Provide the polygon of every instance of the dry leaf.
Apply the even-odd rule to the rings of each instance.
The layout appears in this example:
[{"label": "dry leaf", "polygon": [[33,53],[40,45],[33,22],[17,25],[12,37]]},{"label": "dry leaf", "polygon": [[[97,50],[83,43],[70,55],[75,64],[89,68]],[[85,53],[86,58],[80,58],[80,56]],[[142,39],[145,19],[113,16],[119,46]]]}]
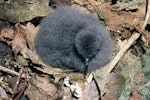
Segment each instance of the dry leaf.
[{"label": "dry leaf", "polygon": [[117,100],[117,99],[114,95],[113,93],[107,92],[102,98],[102,100]]},{"label": "dry leaf", "polygon": [[13,39],[14,37],[14,31],[10,28],[5,28],[3,29],[2,29],[1,33],[1,37],[4,38]]},{"label": "dry leaf", "polygon": [[15,32],[15,36],[13,40],[12,41],[12,50],[16,53],[17,53],[24,48],[27,47],[26,42],[26,38],[27,32],[26,31],[26,27],[20,24],[16,24],[15,27],[16,28]]},{"label": "dry leaf", "polygon": [[142,100],[142,98],[141,94],[136,91],[135,90],[132,94],[132,98],[131,96],[130,100]]},{"label": "dry leaf", "polygon": [[49,79],[48,75],[44,75],[42,76],[34,75],[36,76],[31,78],[33,79],[31,79],[29,85],[30,83],[28,90],[27,92],[26,90],[26,93],[29,99],[31,100],[35,100],[37,98],[40,100],[56,100],[56,99],[58,100],[62,98],[63,96],[63,91],[59,85],[55,84],[52,82],[50,82],[50,77]]},{"label": "dry leaf", "polygon": [[100,94],[96,85],[94,81],[91,82],[91,83],[87,85],[85,89],[83,90],[82,97],[78,100],[100,100],[100,95],[98,94]]},{"label": "dry leaf", "polygon": [[136,25],[134,26],[141,24],[141,22],[144,18],[144,13],[142,12],[145,12],[145,7],[144,7],[141,5],[139,10],[135,11],[137,12],[124,12],[126,11],[119,12],[115,12],[111,10],[111,3],[109,2],[110,3],[105,3],[98,7],[98,8],[101,18],[105,19],[107,25],[109,29],[114,31],[121,30],[119,31],[124,30],[125,27],[130,27],[132,28],[131,24],[132,25]]},{"label": "dry leaf", "polygon": [[50,6],[55,7],[68,6],[72,5],[71,4],[71,0],[50,0]]},{"label": "dry leaf", "polygon": [[94,0],[87,0],[92,6],[96,6],[101,5],[101,2]]},{"label": "dry leaf", "polygon": [[[36,28],[32,23],[28,22],[26,26],[28,33],[28,37],[27,42],[30,46],[31,44],[33,49],[34,47],[34,41],[36,36],[39,29],[38,25]],[[30,48],[31,50],[31,47]]]},{"label": "dry leaf", "polygon": [[[0,14],[1,12],[0,19],[8,20],[7,21],[16,23],[18,22],[22,22],[29,21],[36,17],[41,16],[45,16],[47,13],[52,11],[52,9],[49,5],[49,0],[26,0],[28,1],[22,0],[11,0],[12,1],[12,2],[8,4],[4,3],[6,4],[1,4],[0,9]],[[0,1],[4,1],[5,0],[0,0]],[[11,1],[9,0],[7,0],[5,1]]]},{"label": "dry leaf", "polygon": [[5,90],[1,87],[0,88],[0,100],[8,100],[8,95],[7,95]]},{"label": "dry leaf", "polygon": [[85,4],[84,1],[85,0],[72,0],[73,3],[78,4],[82,6]]}]

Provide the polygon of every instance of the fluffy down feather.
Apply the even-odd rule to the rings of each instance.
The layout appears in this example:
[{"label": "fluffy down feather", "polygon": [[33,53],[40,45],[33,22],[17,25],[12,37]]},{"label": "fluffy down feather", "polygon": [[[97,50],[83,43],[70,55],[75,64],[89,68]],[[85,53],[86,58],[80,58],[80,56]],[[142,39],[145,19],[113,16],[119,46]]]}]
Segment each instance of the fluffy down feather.
[{"label": "fluffy down feather", "polygon": [[101,67],[106,64],[109,60],[111,56],[112,48],[112,41],[108,33],[105,28],[101,25],[99,21],[94,18],[94,17],[87,14],[82,13],[76,9],[69,7],[60,7],[55,10],[55,11],[50,13],[41,21],[40,28],[35,40],[35,48],[39,56],[45,63],[54,67],[79,71],[83,72],[88,71],[86,72],[91,72],[91,71]]}]

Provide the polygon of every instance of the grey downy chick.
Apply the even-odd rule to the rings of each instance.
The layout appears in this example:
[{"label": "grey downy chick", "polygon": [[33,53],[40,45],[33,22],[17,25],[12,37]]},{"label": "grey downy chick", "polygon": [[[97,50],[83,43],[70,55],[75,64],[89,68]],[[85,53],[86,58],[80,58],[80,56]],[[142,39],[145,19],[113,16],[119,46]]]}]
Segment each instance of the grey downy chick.
[{"label": "grey downy chick", "polygon": [[81,13],[81,12],[74,8],[68,7],[61,7],[59,8],[58,8],[54,11],[50,13],[45,17],[42,20],[40,24],[40,28],[35,40],[35,48],[39,56],[42,60],[42,61],[51,66],[68,70],[73,70],[83,72],[90,72],[105,65],[109,60],[111,56],[112,48],[112,41],[110,37],[108,32],[106,30],[100,23],[100,22],[90,15]]}]

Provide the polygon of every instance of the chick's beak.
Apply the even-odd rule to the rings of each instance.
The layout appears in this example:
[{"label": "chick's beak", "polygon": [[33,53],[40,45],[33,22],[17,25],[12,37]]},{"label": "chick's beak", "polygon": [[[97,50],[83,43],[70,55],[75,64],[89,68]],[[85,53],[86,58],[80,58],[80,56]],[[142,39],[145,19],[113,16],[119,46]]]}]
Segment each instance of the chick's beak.
[{"label": "chick's beak", "polygon": [[86,58],[85,61],[85,63],[86,73],[88,69],[89,59],[90,58]]},{"label": "chick's beak", "polygon": [[86,58],[85,61],[85,66],[88,67],[89,59],[90,58]]}]

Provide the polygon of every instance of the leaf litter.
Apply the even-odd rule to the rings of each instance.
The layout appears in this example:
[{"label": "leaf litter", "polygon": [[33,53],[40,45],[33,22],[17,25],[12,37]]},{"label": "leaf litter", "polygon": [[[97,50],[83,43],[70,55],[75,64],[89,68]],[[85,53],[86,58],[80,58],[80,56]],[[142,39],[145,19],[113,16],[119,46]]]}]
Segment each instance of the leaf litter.
[{"label": "leaf litter", "polygon": [[[113,38],[114,42],[114,50],[112,59],[118,52],[126,43],[125,41],[129,39],[131,35],[137,32],[145,38],[140,38],[134,42],[134,43],[128,50],[109,74],[105,73],[100,76],[102,72],[101,70],[97,73],[93,72],[94,77],[92,81],[87,85],[85,76],[81,73],[76,73],[53,68],[48,66],[42,62],[34,50],[34,39],[37,33],[39,27],[34,25],[29,22],[25,25],[17,23],[11,27],[7,27],[8,25],[5,27],[1,27],[0,41],[4,43],[0,45],[2,49],[6,47],[4,46],[8,46],[8,48],[12,48],[14,55],[8,51],[10,49],[3,50],[2,53],[6,53],[12,56],[1,56],[0,62],[2,66],[8,69],[17,73],[18,77],[22,77],[23,74],[26,77],[18,79],[19,83],[18,88],[14,93],[14,87],[11,87],[11,84],[16,87],[16,79],[15,75],[6,70],[6,72],[2,69],[0,69],[0,92],[0,99],[11,99],[15,97],[24,98],[20,95],[22,95],[30,100],[36,99],[47,100],[52,100],[61,99],[65,100],[76,99],[72,94],[68,88],[64,86],[64,82],[63,81],[66,76],[69,76],[71,85],[78,83],[83,92],[81,98],[78,100],[97,100],[101,97],[102,100],[114,100],[118,99],[123,100],[141,100],[141,98],[144,100],[149,100],[150,96],[150,83],[149,73],[150,71],[148,66],[149,64],[149,52],[143,57],[144,53],[149,50],[149,45],[147,45],[146,41],[149,41],[144,34],[149,32],[149,30],[141,30],[141,25],[144,20],[145,12],[145,7],[146,3],[142,1],[138,1],[134,2],[136,0],[130,0],[133,2],[128,2],[126,3],[119,1],[115,4],[112,5],[111,2],[105,2],[97,0],[72,0],[73,4],[72,5],[76,4],[79,8],[83,8],[87,10],[91,14],[98,14],[97,18],[102,19],[106,25],[106,27],[110,32]],[[19,69],[23,69],[23,73],[19,74]],[[107,78],[104,83],[100,78]],[[103,89],[96,84],[103,84]],[[134,54],[140,53],[140,56],[134,55]],[[130,6],[136,4],[135,8]],[[7,23],[0,21],[3,25]],[[14,80],[14,83],[7,80]],[[97,79],[95,76],[102,77]],[[125,99],[119,99],[123,97]],[[24,87],[25,89],[20,88]],[[11,59],[8,61],[6,60]],[[149,25],[149,19],[148,22]],[[2,46],[1,45],[6,45]]]}]

